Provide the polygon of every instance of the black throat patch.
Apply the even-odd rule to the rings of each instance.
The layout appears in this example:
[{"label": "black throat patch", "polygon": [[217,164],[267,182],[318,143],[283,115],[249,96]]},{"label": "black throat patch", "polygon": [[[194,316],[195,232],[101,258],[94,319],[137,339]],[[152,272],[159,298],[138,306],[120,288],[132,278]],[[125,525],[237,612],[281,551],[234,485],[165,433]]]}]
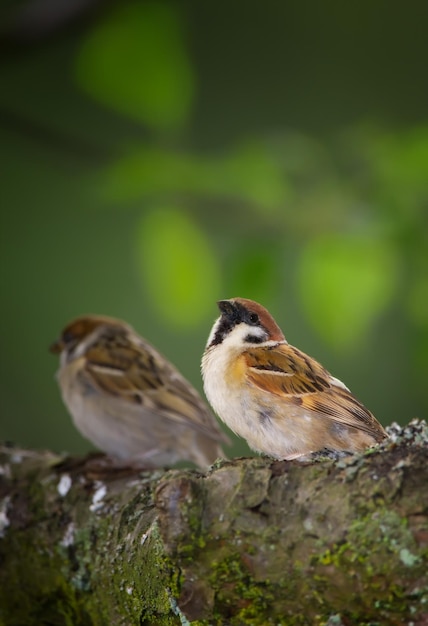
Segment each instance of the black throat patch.
[{"label": "black throat patch", "polygon": [[211,342],[209,347],[221,344],[225,338],[230,332],[237,323],[238,322],[222,316],[216,332],[212,341]]}]

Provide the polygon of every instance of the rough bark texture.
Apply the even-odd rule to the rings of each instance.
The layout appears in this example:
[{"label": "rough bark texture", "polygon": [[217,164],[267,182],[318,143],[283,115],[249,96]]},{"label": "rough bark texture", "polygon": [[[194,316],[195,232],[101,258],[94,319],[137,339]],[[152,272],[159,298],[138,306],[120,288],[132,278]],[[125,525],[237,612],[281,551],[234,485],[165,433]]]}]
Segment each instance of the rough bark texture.
[{"label": "rough bark texture", "polygon": [[391,428],[391,440],[378,449],[337,461],[325,460],[306,464],[253,458],[219,462],[205,474],[186,469],[132,474],[96,471],[86,462],[61,461],[53,454],[1,448],[0,522],[0,624],[5,626],[176,625],[197,624],[230,625],[377,624],[422,626],[428,624],[428,448],[426,423],[414,421],[406,429]]}]

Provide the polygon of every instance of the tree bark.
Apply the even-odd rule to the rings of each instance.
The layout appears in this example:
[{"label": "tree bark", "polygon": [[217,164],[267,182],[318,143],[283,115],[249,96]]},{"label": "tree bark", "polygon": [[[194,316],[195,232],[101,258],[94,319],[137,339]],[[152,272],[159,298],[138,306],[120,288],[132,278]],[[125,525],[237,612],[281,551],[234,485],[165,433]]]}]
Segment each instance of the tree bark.
[{"label": "tree bark", "polygon": [[428,624],[428,429],[425,423],[414,420],[406,428],[390,427],[391,439],[376,450],[334,461],[327,459],[310,463],[279,462],[257,457],[218,462],[204,474],[189,469],[135,473],[109,470],[95,461],[60,459],[51,453],[4,447],[0,448],[0,624],[4,626],[181,625],[189,624],[238,625],[378,624],[423,626]]}]

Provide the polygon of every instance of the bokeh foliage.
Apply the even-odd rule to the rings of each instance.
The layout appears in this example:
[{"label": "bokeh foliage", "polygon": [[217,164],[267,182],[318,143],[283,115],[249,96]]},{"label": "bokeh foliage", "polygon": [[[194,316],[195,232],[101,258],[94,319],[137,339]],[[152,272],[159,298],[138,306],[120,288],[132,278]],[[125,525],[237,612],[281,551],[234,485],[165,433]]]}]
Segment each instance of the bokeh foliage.
[{"label": "bokeh foliage", "polygon": [[[83,449],[60,405],[52,379],[53,366],[45,347],[70,317],[88,311],[113,314],[128,320],[176,363],[200,390],[199,357],[216,312],[215,300],[240,294],[260,301],[272,310],[290,342],[313,354],[356,392],[384,423],[406,420],[427,410],[426,380],[428,373],[428,117],[404,124],[384,123],[369,111],[349,122],[310,132],[310,124],[294,123],[284,114],[271,123],[267,89],[263,125],[242,122],[259,103],[257,80],[253,83],[255,104],[250,97],[241,101],[242,112],[234,113],[233,84],[226,129],[236,124],[240,131],[214,141],[210,106],[204,119],[204,85],[226,68],[224,57],[201,43],[201,28],[209,29],[197,5],[161,2],[113,2],[70,33],[59,28],[55,37],[40,38],[34,55],[28,42],[4,60],[6,89],[0,100],[8,126],[2,129],[6,199],[3,210],[4,298],[3,353],[9,355],[4,376],[4,436],[32,445]],[[205,49],[205,76],[195,48]],[[30,85],[32,97],[27,102],[21,96]],[[308,84],[301,94],[302,102],[311,95]],[[237,47],[244,37],[239,29],[235,31]]]}]

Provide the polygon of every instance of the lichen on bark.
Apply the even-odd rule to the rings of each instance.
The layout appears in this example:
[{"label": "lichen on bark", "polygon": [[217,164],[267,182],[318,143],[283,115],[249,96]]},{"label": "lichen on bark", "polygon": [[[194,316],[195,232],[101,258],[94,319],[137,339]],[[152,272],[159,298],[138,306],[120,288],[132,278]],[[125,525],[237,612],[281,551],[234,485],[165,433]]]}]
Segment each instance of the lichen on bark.
[{"label": "lichen on bark", "polygon": [[327,459],[312,463],[278,462],[259,457],[218,462],[204,474],[191,469],[135,473],[101,470],[86,460],[69,460],[47,453],[18,450],[6,446],[0,449],[1,482],[0,487],[0,623],[5,626],[74,625],[225,625],[400,624],[428,624],[428,493],[428,437],[426,423],[414,420],[407,428],[392,427],[390,440],[376,449],[336,461]]}]

